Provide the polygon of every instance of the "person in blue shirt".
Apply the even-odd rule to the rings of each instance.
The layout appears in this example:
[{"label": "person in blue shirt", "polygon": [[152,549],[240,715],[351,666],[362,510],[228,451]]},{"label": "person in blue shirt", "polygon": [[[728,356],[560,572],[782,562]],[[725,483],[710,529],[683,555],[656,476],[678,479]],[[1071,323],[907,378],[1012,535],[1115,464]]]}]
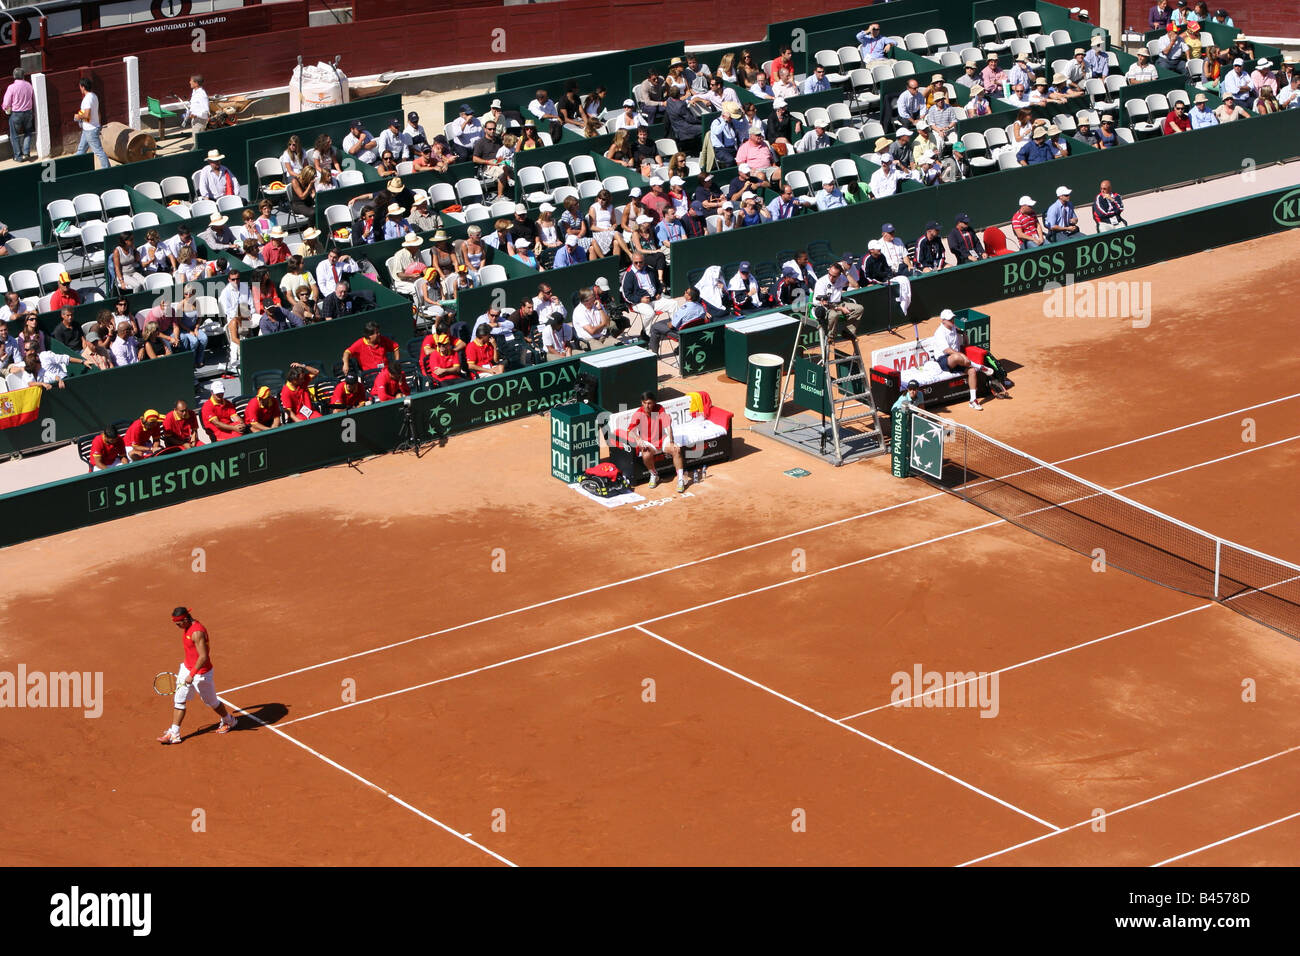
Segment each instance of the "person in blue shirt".
[{"label": "person in blue shirt", "polygon": [[588,255],[585,249],[579,244],[577,236],[571,234],[565,238],[565,243],[555,254],[552,268],[561,268],[582,263],[588,261]]},{"label": "person in blue shirt", "polygon": [[671,331],[678,331],[687,326],[710,320],[708,314],[700,301],[700,291],[692,286],[685,290],[683,303],[675,309],[670,318],[657,321],[648,329],[648,349],[657,355],[662,341]]},{"label": "person in blue shirt", "polygon": [[1056,158],[1056,150],[1049,144],[1046,129],[1039,127],[1034,130],[1032,139],[1022,145],[1017,154],[1017,163],[1022,166],[1043,164]]},{"label": "person in blue shirt", "polygon": [[1195,106],[1189,113],[1193,131],[1218,124],[1218,119],[1214,111],[1208,107],[1208,98],[1205,93],[1198,93],[1194,99]]},{"label": "person in blue shirt", "polygon": [[1080,231],[1076,212],[1071,200],[1071,191],[1069,187],[1061,186],[1056,190],[1057,200],[1048,209],[1044,217],[1045,232],[1047,241],[1052,242],[1061,241],[1078,235]]},{"label": "person in blue shirt", "polygon": [[821,64],[817,64],[814,69],[813,74],[807,77],[803,84],[802,91],[805,95],[816,93],[829,91],[831,87],[829,79],[827,78],[825,68]]},{"label": "person in blue shirt", "polygon": [[1209,22],[1235,27],[1235,23],[1226,9],[1219,8]]},{"label": "person in blue shirt", "polygon": [[858,32],[856,39],[859,45],[864,65],[869,68],[873,62],[889,59],[889,55],[895,45],[896,39],[883,36],[879,23],[873,23],[866,30]]},{"label": "person in blue shirt", "polygon": [[847,204],[835,181],[828,178],[823,185],[823,191],[816,196],[816,206],[819,211],[823,211],[836,208],[845,207]]},{"label": "person in blue shirt", "polygon": [[670,204],[664,208],[663,217],[656,227],[656,234],[662,247],[666,249],[670,247],[673,242],[685,238],[685,232],[681,223],[677,219],[675,205]]}]

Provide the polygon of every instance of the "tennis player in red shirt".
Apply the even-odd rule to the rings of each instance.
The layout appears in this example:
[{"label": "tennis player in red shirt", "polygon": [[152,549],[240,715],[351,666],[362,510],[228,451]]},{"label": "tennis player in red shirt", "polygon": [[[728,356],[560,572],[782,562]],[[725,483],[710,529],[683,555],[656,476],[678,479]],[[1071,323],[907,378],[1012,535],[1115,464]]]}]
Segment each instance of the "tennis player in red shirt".
[{"label": "tennis player in red shirt", "polygon": [[360,406],[366,401],[366,395],[359,375],[354,372],[346,375],[335,387],[330,402],[332,412],[346,411]]},{"label": "tennis player in red shirt", "polygon": [[654,391],[645,391],[641,397],[641,406],[631,417],[626,432],[626,443],[639,452],[646,467],[650,474],[649,487],[654,488],[660,483],[654,459],[659,453],[671,457],[676,470],[677,478],[676,490],[680,493],[685,492],[686,488],[683,451],[673,440],[671,416],[658,404]]},{"label": "tennis player in red shirt", "polygon": [[475,336],[466,348],[466,361],[471,374],[477,377],[499,374],[504,371],[504,365],[500,363],[490,327],[486,322],[477,327]]},{"label": "tennis player in red shirt", "polygon": [[138,419],[131,423],[127,430],[124,441],[128,449],[131,460],[141,460],[161,453],[165,447],[162,433],[163,417],[157,410],[149,409]]},{"label": "tennis player in red shirt", "polygon": [[425,356],[426,374],[433,379],[436,385],[453,383],[467,380],[462,373],[461,357],[457,352],[450,336],[445,334],[437,341],[435,350]]},{"label": "tennis player in red shirt", "polygon": [[268,430],[278,427],[282,421],[282,406],[280,400],[274,396],[270,387],[261,386],[245,408],[245,419],[251,432],[255,432]]},{"label": "tennis player in red shirt", "polygon": [[377,375],[371,391],[371,397],[374,402],[382,402],[411,394],[411,388],[405,376],[395,362],[390,361]]},{"label": "tennis player in red shirt", "polygon": [[225,734],[235,727],[237,719],[218,698],[215,688],[208,632],[204,626],[193,618],[188,608],[182,606],[174,609],[171,616],[173,623],[183,631],[184,661],[176,673],[177,686],[174,698],[173,724],[157,740],[163,744],[178,744],[182,742],[180,731],[188,699],[197,691],[201,699],[219,715],[220,722],[215,732]]},{"label": "tennis player in red shirt", "polygon": [[182,399],[177,401],[175,408],[165,416],[163,423],[163,441],[169,445],[183,450],[197,446],[197,417],[189,407],[187,402]]},{"label": "tennis player in red shirt", "polygon": [[372,320],[366,324],[363,336],[353,343],[344,351],[342,361],[344,374],[350,371],[352,363],[359,363],[361,371],[384,367],[389,353],[396,358],[399,346],[397,342],[381,333],[379,324]]},{"label": "tennis player in red shirt", "polygon": [[225,397],[225,383],[219,380],[211,385],[211,397],[201,405],[200,417],[204,427],[212,440],[217,441],[238,437],[246,433],[247,428],[234,406]]},{"label": "tennis player in red shirt", "polygon": [[108,425],[94,438],[89,455],[90,471],[95,471],[104,469],[126,461],[126,450],[125,445],[114,426]]},{"label": "tennis player in red shirt", "polygon": [[280,403],[288,414],[291,421],[296,422],[307,420],[319,414],[314,405],[310,384],[319,371],[313,367],[295,363],[290,366],[287,383],[282,388],[280,394]]}]

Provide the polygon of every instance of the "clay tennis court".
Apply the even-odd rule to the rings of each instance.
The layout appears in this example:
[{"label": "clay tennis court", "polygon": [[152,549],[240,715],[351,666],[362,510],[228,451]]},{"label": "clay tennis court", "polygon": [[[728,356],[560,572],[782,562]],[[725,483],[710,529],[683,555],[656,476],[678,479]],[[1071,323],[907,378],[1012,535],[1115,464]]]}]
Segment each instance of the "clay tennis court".
[{"label": "clay tennis court", "polygon": [[[717,374],[682,382],[736,413],[737,456],[681,497],[668,484],[645,493],[656,507],[600,509],[548,476],[548,422],[539,417],[455,437],[420,460],[399,454],[265,484],[7,549],[0,620],[5,668],[103,670],[107,694],[100,720],[61,710],[4,710],[0,742],[10,772],[0,790],[13,819],[0,852],[6,864],[169,865],[178,840],[201,840],[208,865],[581,865],[585,864],[1182,865],[1295,864],[1300,857],[1300,643],[1229,610],[1092,562],[919,481],[890,478],[885,457],[835,470],[747,430],[741,387]],[[994,351],[1017,365],[1012,400],[942,414],[1203,529],[1293,562],[1300,561],[1294,477],[1300,464],[1300,374],[1281,342],[1300,283],[1271,266],[1300,254],[1295,231],[1114,277],[1150,285],[1151,325],[1135,330],[1128,318],[1045,319],[1040,295],[990,305]],[[181,602],[210,628],[219,691],[247,715],[234,735],[214,736],[214,718],[192,707],[179,748],[155,744],[171,707],[148,684],[180,659],[169,610]],[[997,673],[997,716],[986,720],[978,707],[890,707],[894,674],[924,671]]]}]

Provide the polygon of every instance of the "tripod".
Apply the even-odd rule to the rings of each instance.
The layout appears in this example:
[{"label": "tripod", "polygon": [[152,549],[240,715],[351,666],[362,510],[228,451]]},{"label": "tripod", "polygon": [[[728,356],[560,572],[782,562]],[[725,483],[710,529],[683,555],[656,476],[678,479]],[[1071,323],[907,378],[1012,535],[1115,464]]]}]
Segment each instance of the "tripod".
[{"label": "tripod", "polygon": [[409,395],[403,402],[403,411],[398,436],[398,441],[392,450],[394,454],[413,450],[418,460],[426,450],[425,445],[431,445],[437,440],[431,435],[425,439],[421,437],[416,427]]}]

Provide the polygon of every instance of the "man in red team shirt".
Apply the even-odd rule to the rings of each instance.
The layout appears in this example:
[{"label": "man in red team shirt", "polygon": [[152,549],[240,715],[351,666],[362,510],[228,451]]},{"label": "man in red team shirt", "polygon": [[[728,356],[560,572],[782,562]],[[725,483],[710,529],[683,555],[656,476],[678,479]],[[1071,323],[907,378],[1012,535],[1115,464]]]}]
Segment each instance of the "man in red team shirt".
[{"label": "man in red team shirt", "polygon": [[670,456],[677,472],[676,492],[683,493],[686,489],[683,451],[673,440],[671,416],[657,403],[654,391],[645,391],[641,397],[641,406],[631,417],[626,433],[627,444],[639,452],[650,474],[649,487],[655,488],[659,481],[654,458],[660,453]]},{"label": "man in red team shirt", "polygon": [[290,366],[287,383],[281,388],[280,403],[293,423],[303,421],[320,415],[314,404],[310,383],[318,375],[318,370],[310,366],[295,363]]},{"label": "man in red team shirt", "polygon": [[181,606],[172,611],[171,619],[183,632],[185,658],[176,675],[177,686],[174,698],[174,715],[172,725],[156,739],[163,744],[177,744],[182,742],[180,727],[185,715],[186,702],[197,691],[201,699],[219,715],[221,721],[215,731],[219,734],[226,734],[235,727],[237,719],[217,697],[213,676],[213,663],[210,655],[209,636],[204,626],[193,618],[188,608]]},{"label": "man in red team shirt", "polygon": [[435,386],[466,380],[462,374],[460,355],[456,352],[452,338],[449,334],[444,333],[435,337],[435,349],[424,354],[425,374],[434,380]]},{"label": "man in red team shirt", "polygon": [[89,455],[90,471],[107,469],[112,466],[123,463],[127,460],[125,445],[114,426],[108,425],[94,438]]},{"label": "man in red team shirt", "polygon": [[177,400],[175,408],[165,416],[163,423],[163,439],[166,444],[183,450],[197,446],[197,417],[185,400]]},{"label": "man in red team shirt", "polygon": [[366,394],[359,374],[353,372],[346,375],[335,387],[330,400],[331,412],[344,412],[360,406],[365,402]]},{"label": "man in red team shirt", "polygon": [[138,419],[131,423],[127,430],[124,441],[132,461],[144,459],[161,453],[166,448],[162,433],[163,416],[157,410],[149,409]]},{"label": "man in red team shirt", "polygon": [[60,272],[58,279],[58,285],[56,291],[50,296],[49,311],[58,311],[67,306],[75,307],[82,304],[82,296],[71,287],[71,278],[67,272]]},{"label": "man in red team shirt", "polygon": [[245,420],[251,432],[255,432],[268,430],[278,427],[282,420],[282,406],[280,400],[274,396],[270,387],[261,386],[245,408]]},{"label": "man in red team shirt", "polygon": [[391,353],[396,357],[399,348],[397,342],[381,333],[379,324],[372,320],[366,324],[363,336],[350,345],[344,352],[342,358],[343,370],[345,374],[351,370],[353,363],[359,363],[361,371],[366,371],[383,367],[386,361],[386,356]]},{"label": "man in red team shirt", "polygon": [[479,325],[475,331],[475,336],[466,348],[466,361],[471,374],[477,377],[499,374],[504,371],[504,365],[499,362],[498,355],[489,324],[484,323]]},{"label": "man in red team shirt", "polygon": [[382,402],[409,395],[411,391],[410,386],[395,360],[391,359],[377,375],[371,391],[371,397],[374,402]]},{"label": "man in red team shirt", "polygon": [[218,380],[211,386],[211,398],[201,406],[200,417],[203,425],[212,440],[217,441],[238,437],[247,432],[247,427],[239,415],[233,404],[225,399],[225,382]]}]

